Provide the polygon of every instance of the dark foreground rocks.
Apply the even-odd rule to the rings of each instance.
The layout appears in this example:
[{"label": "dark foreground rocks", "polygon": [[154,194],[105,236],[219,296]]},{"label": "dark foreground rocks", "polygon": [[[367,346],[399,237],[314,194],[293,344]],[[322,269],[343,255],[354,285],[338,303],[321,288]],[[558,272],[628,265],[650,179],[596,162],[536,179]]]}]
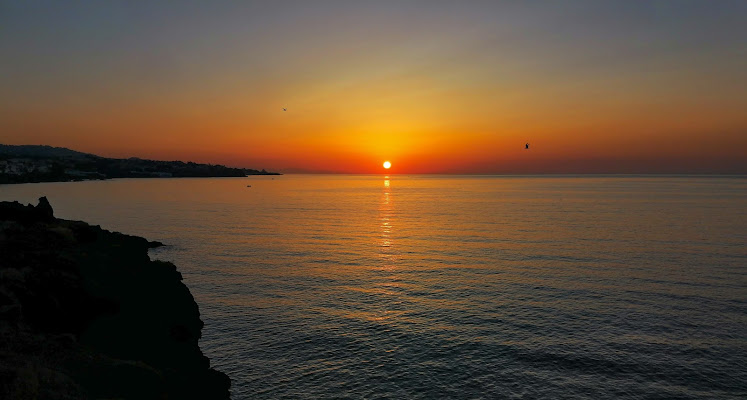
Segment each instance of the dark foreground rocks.
[{"label": "dark foreground rocks", "polygon": [[0,202],[0,399],[228,399],[230,380],[226,375],[211,368],[198,346],[202,326],[197,305],[173,264],[149,259],[147,249],[161,244],[107,230],[81,222],[56,219],[46,198],[41,198],[38,206],[25,206],[15,202]]}]

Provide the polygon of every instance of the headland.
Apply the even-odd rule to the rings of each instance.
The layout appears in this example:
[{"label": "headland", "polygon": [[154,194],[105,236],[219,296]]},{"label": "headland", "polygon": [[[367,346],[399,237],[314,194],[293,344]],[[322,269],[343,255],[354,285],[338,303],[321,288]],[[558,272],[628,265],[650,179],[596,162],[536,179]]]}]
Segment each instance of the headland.
[{"label": "headland", "polygon": [[23,205],[17,202],[0,202],[0,398],[17,399],[74,399],[101,398],[136,399],[229,399],[230,380],[225,374],[212,368],[198,346],[203,325],[196,302],[173,264],[149,259],[148,249],[162,244],[142,238],[109,231],[83,222],[57,219],[47,198],[41,197],[37,206]]},{"label": "headland", "polygon": [[100,180],[116,178],[161,178],[184,177],[244,177],[250,175],[282,175],[275,172],[269,172],[264,169],[234,168],[220,165],[178,161],[162,161],[141,159],[135,157],[124,159],[108,158],[58,147],[31,145],[12,146],[0,144],[0,184],[47,182],[60,182],[90,180]]}]

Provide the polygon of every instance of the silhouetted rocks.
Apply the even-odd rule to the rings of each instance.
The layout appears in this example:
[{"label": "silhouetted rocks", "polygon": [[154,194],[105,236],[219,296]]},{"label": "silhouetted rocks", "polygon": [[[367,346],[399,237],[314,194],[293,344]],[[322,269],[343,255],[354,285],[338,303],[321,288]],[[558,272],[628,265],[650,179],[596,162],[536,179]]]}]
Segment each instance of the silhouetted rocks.
[{"label": "silhouetted rocks", "polygon": [[34,208],[37,213],[43,222],[48,222],[54,220],[53,210],[51,206],[46,197],[41,197],[37,206]]},{"label": "silhouetted rocks", "polygon": [[36,207],[15,202],[0,202],[0,399],[69,399],[92,398],[157,399],[227,399],[230,380],[226,375],[211,368],[198,346],[202,326],[197,305],[173,263],[149,260],[147,249],[161,244],[142,238],[109,231],[78,221],[55,219],[47,198],[42,198]]},{"label": "silhouetted rocks", "polygon": [[2,207],[0,207],[0,221],[14,221],[26,223],[35,222],[49,222],[54,220],[53,210],[46,197],[40,197],[38,206],[27,205],[25,206],[17,202],[2,202]]}]

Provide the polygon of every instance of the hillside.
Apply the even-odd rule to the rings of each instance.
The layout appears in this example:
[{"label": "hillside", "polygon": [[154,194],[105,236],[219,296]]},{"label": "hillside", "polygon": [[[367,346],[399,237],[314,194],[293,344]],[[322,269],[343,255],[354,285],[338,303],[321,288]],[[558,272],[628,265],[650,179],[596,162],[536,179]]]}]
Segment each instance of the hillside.
[{"label": "hillside", "polygon": [[76,158],[99,157],[91,154],[80,152],[65,148],[40,145],[8,145],[0,144],[0,155],[19,157],[45,157],[52,158],[67,157]]},{"label": "hillside", "polygon": [[58,147],[28,145],[18,146],[0,145],[0,184],[92,180],[120,178],[204,177],[241,177],[249,175],[280,175],[262,170],[226,167],[222,165],[202,164],[190,162],[146,160],[137,158],[119,159],[102,157],[95,155]]}]

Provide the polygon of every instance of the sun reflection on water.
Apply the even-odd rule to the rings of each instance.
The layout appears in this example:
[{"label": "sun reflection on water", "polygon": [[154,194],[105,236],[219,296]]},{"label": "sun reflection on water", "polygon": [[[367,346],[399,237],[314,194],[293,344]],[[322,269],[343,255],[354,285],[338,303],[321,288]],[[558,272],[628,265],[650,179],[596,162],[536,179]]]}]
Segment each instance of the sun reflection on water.
[{"label": "sun reflection on water", "polygon": [[389,177],[387,175],[385,178],[379,210],[379,214],[381,237],[380,245],[381,251],[380,253],[384,261],[383,267],[390,270],[395,259],[392,248],[393,244],[392,234],[394,209]]},{"label": "sun reflection on water", "polygon": [[[151,258],[176,262],[205,319],[201,345],[218,370],[230,373],[234,398],[378,397],[383,398],[497,398],[544,393],[548,398],[627,397],[735,398],[744,393],[744,341],[733,334],[745,331],[743,308],[747,275],[741,255],[747,222],[743,204],[747,191],[747,180],[730,178],[638,177],[443,177],[287,175],[272,181],[267,177],[202,179],[117,180],[1,186],[0,199],[35,203],[39,196],[48,196],[58,216],[89,221],[111,229],[171,244],[151,251]],[[636,373],[614,381],[609,378],[622,370]]]}]

